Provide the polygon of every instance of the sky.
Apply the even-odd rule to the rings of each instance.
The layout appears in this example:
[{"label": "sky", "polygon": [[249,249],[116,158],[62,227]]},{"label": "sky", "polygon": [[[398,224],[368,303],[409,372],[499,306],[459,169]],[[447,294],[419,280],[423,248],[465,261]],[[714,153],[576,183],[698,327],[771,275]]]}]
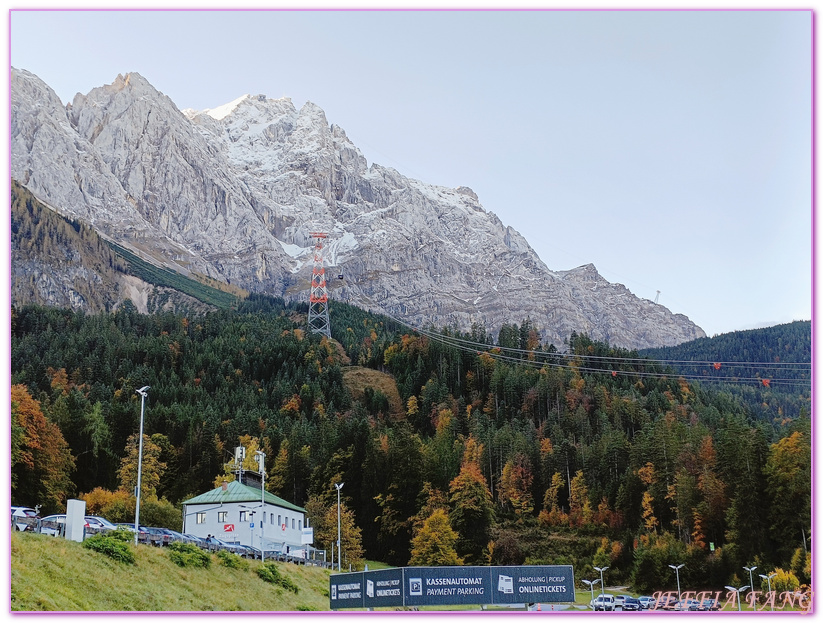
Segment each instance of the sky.
[{"label": "sky", "polygon": [[369,162],[395,168],[408,177],[448,187],[469,186],[485,208],[522,234],[551,271],[567,270],[591,262],[608,281],[625,284],[636,296],[654,300],[688,317],[710,335],[812,318],[812,12],[808,10],[515,10],[348,10],[189,11],[14,10],[10,11],[10,65],[33,72],[53,88],[64,103],[127,72],[138,72],[182,109],[212,109],[246,94],[291,98],[298,108],[309,100],[324,109],[328,122],[340,126]]}]

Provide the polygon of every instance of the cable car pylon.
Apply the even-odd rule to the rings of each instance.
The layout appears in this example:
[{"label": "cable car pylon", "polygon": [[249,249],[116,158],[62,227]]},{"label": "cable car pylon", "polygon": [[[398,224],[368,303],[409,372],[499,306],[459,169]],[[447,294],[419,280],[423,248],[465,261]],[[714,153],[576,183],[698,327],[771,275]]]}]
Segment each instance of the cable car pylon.
[{"label": "cable car pylon", "polygon": [[321,334],[331,338],[328,308],[328,293],[326,287],[325,271],[323,259],[323,252],[324,240],[329,236],[325,233],[315,232],[309,234],[315,240],[314,257],[310,295],[310,303],[308,315],[308,327],[310,332]]}]

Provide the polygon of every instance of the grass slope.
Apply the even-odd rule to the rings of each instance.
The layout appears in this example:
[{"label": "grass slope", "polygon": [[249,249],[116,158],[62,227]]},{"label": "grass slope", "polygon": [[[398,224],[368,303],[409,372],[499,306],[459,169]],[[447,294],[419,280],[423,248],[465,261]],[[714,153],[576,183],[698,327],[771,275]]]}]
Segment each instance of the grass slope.
[{"label": "grass slope", "polygon": [[[205,303],[210,304],[222,309],[228,309],[238,302],[238,297],[231,293],[219,290],[184,276],[174,271],[156,266],[142,259],[114,242],[107,241],[108,245],[120,256],[125,260],[129,267],[129,272],[151,284],[172,288],[195,298]],[[211,280],[215,285],[218,282]]]},{"label": "grass slope", "polygon": [[402,418],[405,412],[395,379],[389,374],[368,368],[357,366],[342,368],[343,379],[345,386],[350,392],[354,400],[363,400],[366,387],[370,387],[383,393],[388,399],[391,415],[396,418]]},{"label": "grass slope", "polygon": [[298,595],[260,580],[255,571],[261,561],[249,561],[249,570],[237,570],[224,567],[213,554],[210,569],[181,568],[170,561],[167,549],[144,546],[135,547],[136,565],[119,564],[104,555],[88,550],[77,543],[43,535],[13,532],[11,538],[11,611],[277,611],[328,610],[329,571],[314,567],[306,567],[285,563],[277,564],[281,572],[300,587]]}]

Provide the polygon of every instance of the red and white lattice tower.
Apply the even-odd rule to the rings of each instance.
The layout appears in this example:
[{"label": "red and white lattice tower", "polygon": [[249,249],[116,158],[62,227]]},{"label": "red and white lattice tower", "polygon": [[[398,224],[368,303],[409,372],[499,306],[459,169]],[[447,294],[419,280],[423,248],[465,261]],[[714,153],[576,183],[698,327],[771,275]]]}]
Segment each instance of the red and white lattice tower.
[{"label": "red and white lattice tower", "polygon": [[328,295],[326,287],[325,269],[323,263],[323,244],[328,235],[324,233],[310,233],[311,237],[315,239],[314,261],[310,294],[310,303],[308,315],[308,324],[310,332],[319,333],[330,339],[330,329],[328,309]]}]

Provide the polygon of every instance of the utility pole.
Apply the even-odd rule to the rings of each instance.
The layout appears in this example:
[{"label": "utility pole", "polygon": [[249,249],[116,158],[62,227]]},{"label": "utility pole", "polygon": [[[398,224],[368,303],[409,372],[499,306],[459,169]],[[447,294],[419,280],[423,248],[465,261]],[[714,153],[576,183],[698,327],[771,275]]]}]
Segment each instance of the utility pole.
[{"label": "utility pole", "polygon": [[329,236],[325,233],[314,232],[310,234],[315,240],[314,263],[312,273],[310,296],[310,303],[308,315],[308,327],[311,332],[318,333],[330,338],[330,329],[328,309],[328,294],[326,286],[325,271],[323,261],[323,241]]}]

